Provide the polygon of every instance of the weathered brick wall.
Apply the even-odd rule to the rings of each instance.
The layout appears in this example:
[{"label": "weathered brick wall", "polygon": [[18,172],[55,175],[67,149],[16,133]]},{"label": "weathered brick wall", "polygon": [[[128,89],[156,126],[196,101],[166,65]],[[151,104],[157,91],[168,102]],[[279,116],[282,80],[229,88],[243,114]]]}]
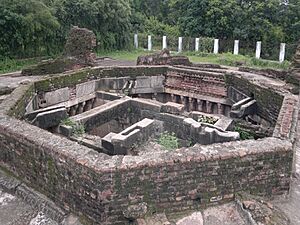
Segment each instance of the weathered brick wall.
[{"label": "weathered brick wall", "polygon": [[292,136],[295,131],[297,123],[297,119],[299,107],[298,96],[291,95],[287,95],[284,99],[279,115],[277,121],[273,134],[273,137],[282,138],[286,139],[293,138]]},{"label": "weathered brick wall", "polygon": [[100,67],[89,69],[84,69],[76,72],[72,72],[67,74],[62,74],[55,76],[50,77],[40,81],[35,82],[35,88],[37,92],[42,92],[53,91],[65,87],[71,87],[81,83],[106,77],[125,77],[129,76],[132,78],[139,76],[154,76],[165,75],[167,71],[168,67],[156,66],[141,66],[139,67],[113,67],[115,68]]},{"label": "weathered brick wall", "polygon": [[202,71],[198,71],[186,69],[174,68],[169,68],[167,74],[165,86],[166,88],[178,91],[183,91],[189,93],[193,93],[201,95],[214,97],[219,98],[227,98],[227,90],[225,86],[224,76],[221,74],[209,72]]},{"label": "weathered brick wall", "polygon": [[208,146],[201,146],[169,152],[146,155],[142,157],[136,156],[118,156],[110,157],[99,153],[63,138],[57,136],[23,122],[0,115],[0,166],[8,169],[38,190],[45,194],[61,206],[86,216],[101,224],[128,224],[122,213],[129,205],[144,202],[148,204],[149,213],[156,211],[178,212],[184,210],[195,209],[222,202],[232,200],[234,193],[241,191],[250,191],[254,194],[282,194],[289,189],[292,161],[292,146],[290,142],[274,138],[270,138],[254,141],[235,142]]},{"label": "weathered brick wall", "polygon": [[257,101],[258,109],[258,115],[270,122],[272,126],[275,126],[278,116],[280,112],[284,97],[285,94],[275,90],[274,88],[270,88],[266,86],[258,85],[253,82],[251,82],[245,77],[239,75],[231,74],[226,74],[226,83],[227,87],[231,86],[240,91],[248,96],[254,95],[255,100]]}]

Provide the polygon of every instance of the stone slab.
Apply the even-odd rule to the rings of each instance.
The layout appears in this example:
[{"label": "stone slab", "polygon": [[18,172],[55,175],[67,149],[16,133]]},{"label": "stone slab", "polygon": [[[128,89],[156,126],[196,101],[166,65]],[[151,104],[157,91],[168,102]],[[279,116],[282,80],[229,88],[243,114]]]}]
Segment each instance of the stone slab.
[{"label": "stone slab", "polygon": [[69,88],[64,88],[51,92],[49,92],[45,93],[44,100],[46,101],[45,106],[49,106],[54,105],[59,103],[64,102],[69,100],[70,92],[69,93]]},{"label": "stone slab", "polygon": [[91,81],[87,82],[76,85],[76,96],[77,98],[81,97],[94,93],[96,89],[96,82],[94,81]]},{"label": "stone slab", "polygon": [[161,112],[166,113],[168,113],[178,115],[183,113],[184,111],[184,105],[175,103],[173,102],[168,102],[161,107]]},{"label": "stone slab", "polygon": [[37,126],[41,128],[46,129],[53,127],[58,126],[62,120],[67,118],[68,117],[67,112],[65,108],[61,108],[57,109],[45,112],[39,113],[36,117],[32,123]]},{"label": "stone slab", "polygon": [[202,213],[200,212],[196,212],[192,214],[191,215],[180,220],[175,224],[177,225],[203,225],[203,220]]}]

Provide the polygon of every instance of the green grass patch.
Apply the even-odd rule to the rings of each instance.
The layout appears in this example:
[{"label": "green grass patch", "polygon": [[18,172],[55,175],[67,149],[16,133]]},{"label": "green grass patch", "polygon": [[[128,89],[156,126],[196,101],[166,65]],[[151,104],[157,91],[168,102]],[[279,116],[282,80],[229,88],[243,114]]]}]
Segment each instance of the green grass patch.
[{"label": "green grass patch", "polygon": [[255,57],[239,55],[234,55],[231,53],[215,54],[207,53],[185,52],[187,53],[183,53],[183,55],[187,55],[192,62],[197,63],[209,63],[223,65],[228,66],[232,66],[236,67],[243,66],[255,68],[260,68],[281,69],[285,70],[290,67],[291,63],[287,61],[280,63],[276,61],[257,59]]},{"label": "green grass patch", "polygon": [[159,138],[158,143],[162,146],[167,150],[174,150],[179,148],[179,143],[177,138],[175,134],[176,133],[173,133],[165,132],[161,134]]},{"label": "green grass patch", "polygon": [[13,72],[21,70],[25,67],[36,64],[41,60],[37,58],[29,59],[12,59],[6,58],[0,60],[0,74],[6,73]]}]

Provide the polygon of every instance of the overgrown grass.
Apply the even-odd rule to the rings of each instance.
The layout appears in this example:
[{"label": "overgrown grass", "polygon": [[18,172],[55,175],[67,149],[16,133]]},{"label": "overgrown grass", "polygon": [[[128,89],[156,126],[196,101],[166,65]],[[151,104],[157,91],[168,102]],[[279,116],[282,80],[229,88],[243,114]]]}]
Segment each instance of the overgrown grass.
[{"label": "overgrown grass", "polygon": [[[191,62],[198,63],[209,63],[222,65],[229,66],[243,66],[255,68],[262,68],[281,69],[285,70],[289,68],[291,62],[285,61],[282,63],[275,61],[266,60],[260,59],[256,59],[255,57],[239,55],[234,55],[231,53],[216,54],[208,53],[186,52],[183,52],[183,53],[179,55],[184,55],[188,56]],[[145,55],[153,53],[154,51],[150,52],[142,49],[137,49],[139,50],[125,51],[103,52],[99,52],[96,54],[100,57],[105,57],[103,56],[109,57],[120,60],[136,61],[137,57],[141,55]],[[173,55],[177,55],[175,52]]]},{"label": "overgrown grass", "polygon": [[192,62],[197,63],[209,63],[222,65],[231,66],[242,66],[258,68],[284,69],[285,70],[289,68],[290,66],[290,62],[286,61],[282,63],[281,63],[274,61],[259,59],[257,59],[254,57],[239,55],[234,55],[231,53],[216,54],[206,53],[202,53],[188,52],[183,54],[183,55],[187,55]]},{"label": "overgrown grass", "polygon": [[12,59],[7,58],[3,59],[0,59],[0,74],[12,72],[22,70],[22,68],[26,67],[27,66],[33,65],[39,62],[40,60],[39,58],[27,59]]},{"label": "overgrown grass", "polygon": [[[188,56],[191,61],[195,63],[210,63],[229,66],[244,66],[258,68],[286,69],[288,69],[291,63],[287,61],[281,63],[274,61],[258,59],[250,56],[236,55],[230,53],[216,54],[218,55],[208,53],[185,52],[180,55],[184,55]],[[0,74],[12,72],[20,70],[25,67],[38,63],[42,59],[38,58],[32,59],[0,59]],[[149,52],[143,49],[136,49],[138,50],[126,51],[97,52],[98,57],[110,57],[119,60],[137,61],[138,56],[150,54],[154,53],[154,51]],[[178,55],[175,52],[174,55]]]}]

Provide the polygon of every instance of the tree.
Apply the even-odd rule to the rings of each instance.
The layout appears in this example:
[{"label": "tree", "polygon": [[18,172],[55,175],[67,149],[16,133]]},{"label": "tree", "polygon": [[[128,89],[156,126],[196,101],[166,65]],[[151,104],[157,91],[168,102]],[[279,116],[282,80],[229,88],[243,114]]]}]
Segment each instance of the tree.
[{"label": "tree", "polygon": [[42,54],[51,54],[51,49],[56,43],[55,39],[57,30],[58,30],[60,25],[47,6],[40,1],[36,0],[24,0],[20,1],[16,0],[0,0],[0,32],[1,30],[0,39],[0,55],[5,56],[10,56],[14,55],[23,56],[34,56]]}]

